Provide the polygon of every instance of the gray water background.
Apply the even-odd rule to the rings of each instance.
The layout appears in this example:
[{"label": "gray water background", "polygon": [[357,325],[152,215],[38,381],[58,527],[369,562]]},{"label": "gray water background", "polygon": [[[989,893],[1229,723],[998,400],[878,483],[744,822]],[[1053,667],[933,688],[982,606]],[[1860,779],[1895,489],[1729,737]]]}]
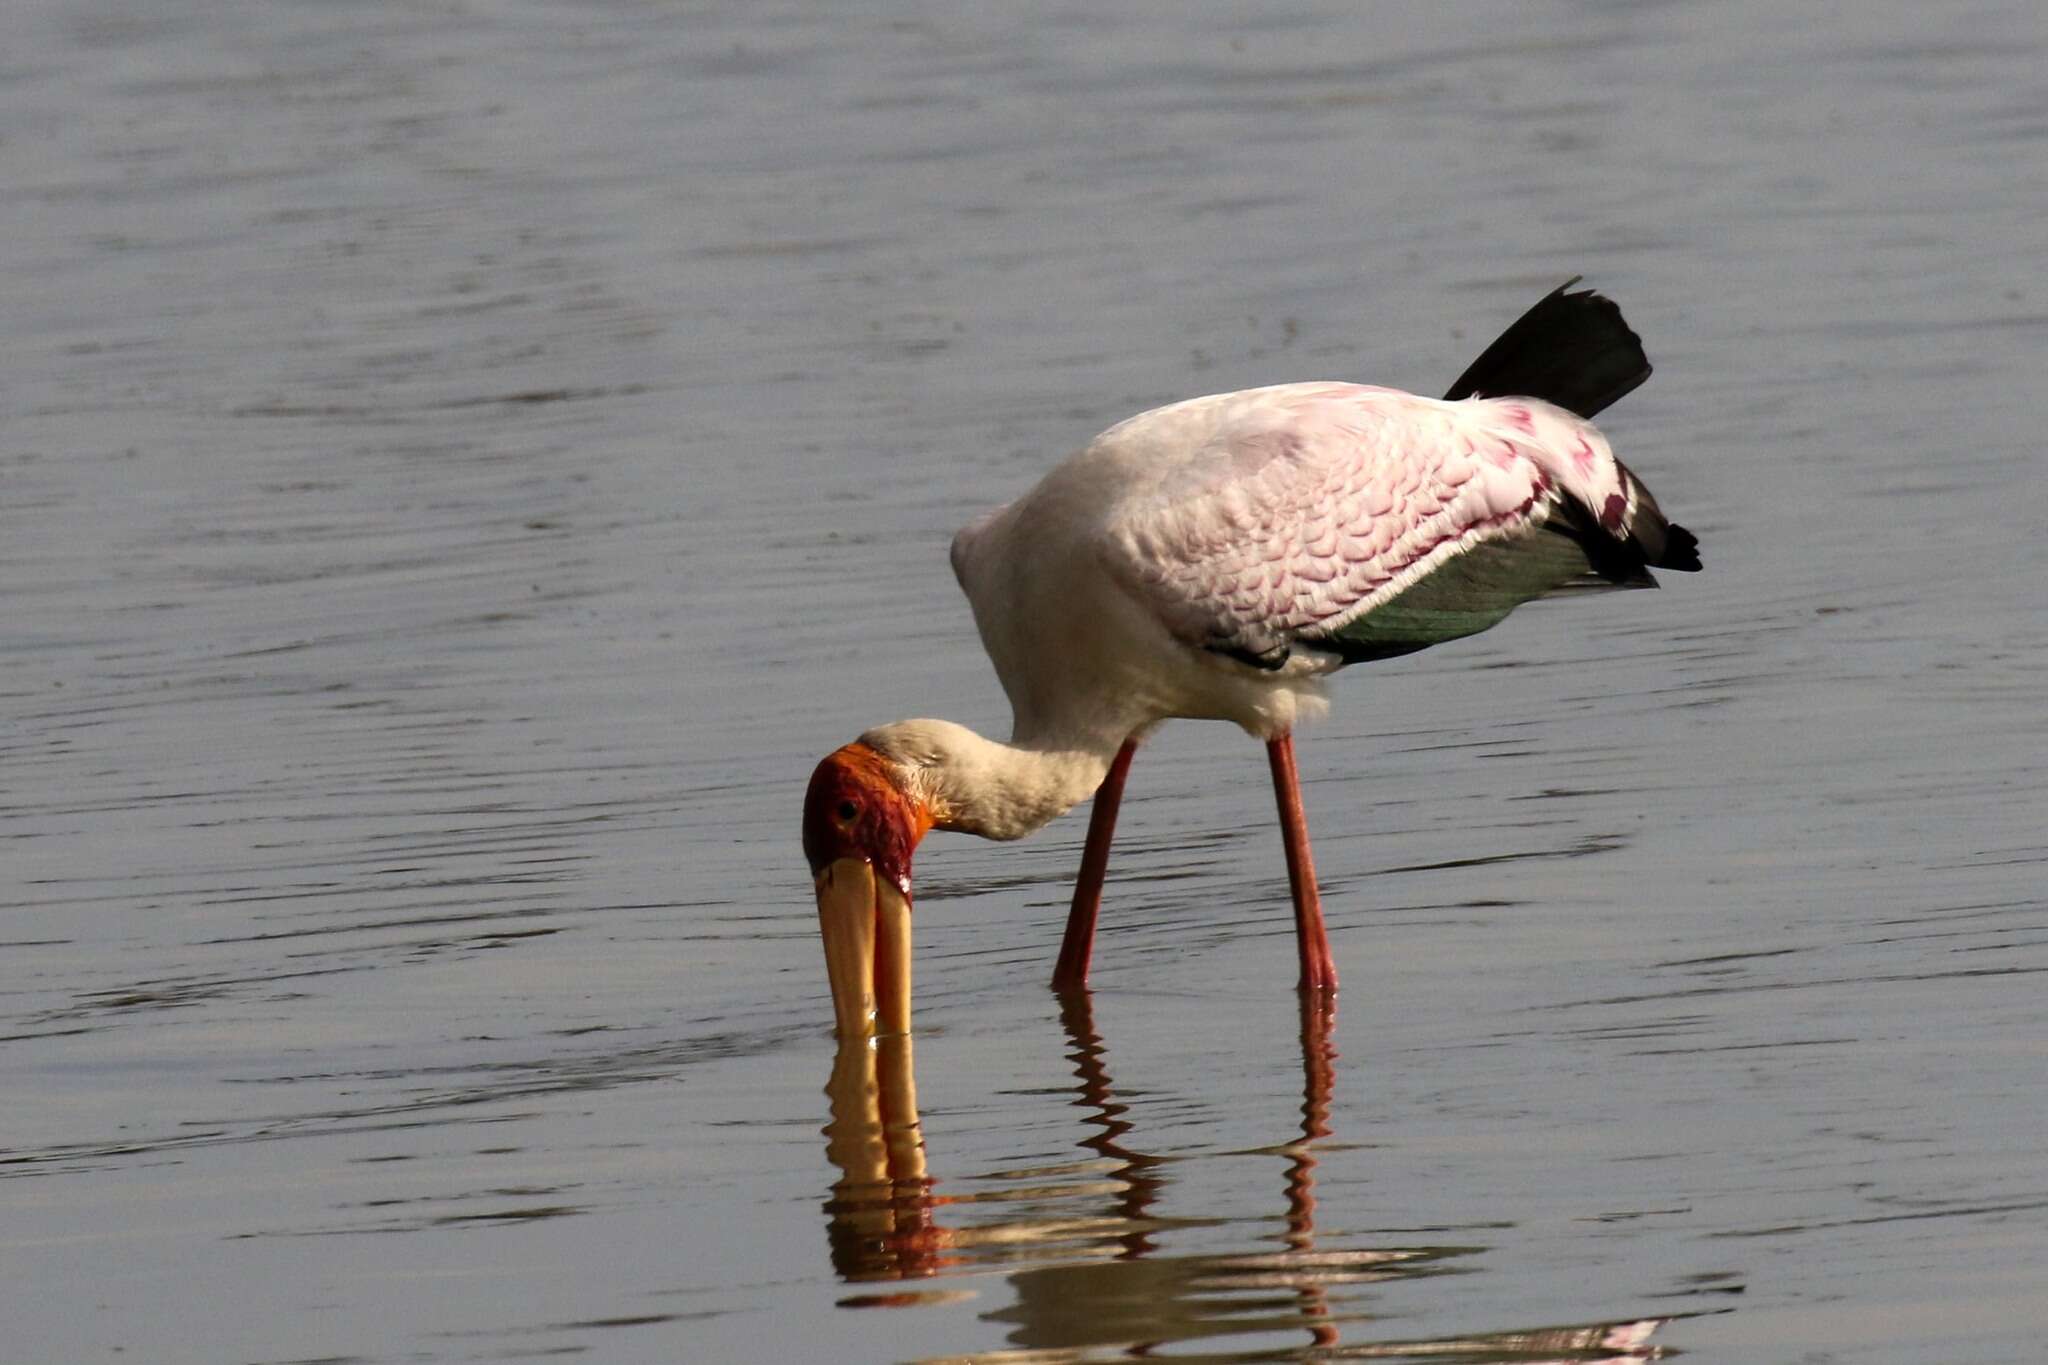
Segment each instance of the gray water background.
[{"label": "gray water background", "polygon": [[[0,1084],[0,1337],[7,1361],[983,1360],[1338,1359],[2014,1362],[2040,1359],[2048,1329],[2048,628],[2040,410],[2048,374],[2048,18],[2037,4],[877,6],[14,0],[0,12]],[[1708,571],[1650,592],[1538,605],[1482,638],[1349,674],[1301,757],[1344,995],[1326,1042],[1298,1017],[1284,874],[1258,747],[1225,726],[1169,726],[1133,768],[1088,1010],[1063,1014],[1048,976],[1084,821],[1012,847],[935,836],[919,855],[917,1063],[933,1256],[862,1244],[825,1137],[831,1020],[794,819],[811,763],[872,722],[938,713],[1001,735],[1008,717],[945,563],[949,534],[1114,419],[1184,394],[1313,377],[1438,389],[1532,299],[1575,273],[1622,301],[1660,370],[1603,420],[1618,449],[1704,542]]]}]

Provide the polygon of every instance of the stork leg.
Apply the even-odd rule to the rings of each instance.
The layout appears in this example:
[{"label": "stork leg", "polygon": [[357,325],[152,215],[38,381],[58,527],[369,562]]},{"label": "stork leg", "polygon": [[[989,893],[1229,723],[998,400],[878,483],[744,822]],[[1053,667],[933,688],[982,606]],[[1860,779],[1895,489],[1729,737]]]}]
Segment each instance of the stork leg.
[{"label": "stork leg", "polygon": [[1086,984],[1110,846],[1126,776],[1137,746],[1137,739],[1127,739],[1119,750],[1092,801],[1089,828],[1064,939],[1052,982],[1054,990],[1064,992],[1081,989]]},{"label": "stork leg", "polygon": [[1295,914],[1301,972],[1298,990],[1333,993],[1338,987],[1338,975],[1323,920],[1306,822],[1300,796],[1291,733],[1284,733],[1267,743],[1285,850]]}]

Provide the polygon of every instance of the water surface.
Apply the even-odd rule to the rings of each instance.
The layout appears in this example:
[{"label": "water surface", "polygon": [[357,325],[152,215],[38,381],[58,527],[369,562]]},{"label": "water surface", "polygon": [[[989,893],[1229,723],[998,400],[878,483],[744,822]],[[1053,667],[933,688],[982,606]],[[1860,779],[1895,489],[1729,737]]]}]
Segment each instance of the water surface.
[{"label": "water surface", "polygon": [[[134,7],[21,0],[0,21],[0,595],[0,835],[9,853],[0,963],[0,1284],[9,1358],[41,1361],[1186,1359],[2018,1361],[2041,1355],[2048,1176],[2038,1142],[2048,1084],[2048,736],[2047,513],[2032,407],[2048,351],[2048,29],[2033,4],[1864,5],[1802,30],[1768,6],[1176,7],[1171,13],[559,3]],[[1223,726],[1169,726],[1133,767],[1089,999],[1046,991],[1083,822],[1007,847],[936,837],[919,856],[917,1032],[912,1044],[837,1050],[794,823],[810,764],[870,723],[937,713],[1001,734],[1008,719],[944,560],[950,533],[1114,419],[1184,394],[1313,377],[1439,389],[1528,302],[1575,273],[1621,300],[1660,368],[1602,424],[1708,556],[1666,591],[1540,604],[1480,638],[1352,673],[1301,758],[1344,994],[1334,1014],[1300,1010],[1280,851],[1258,749]]]}]

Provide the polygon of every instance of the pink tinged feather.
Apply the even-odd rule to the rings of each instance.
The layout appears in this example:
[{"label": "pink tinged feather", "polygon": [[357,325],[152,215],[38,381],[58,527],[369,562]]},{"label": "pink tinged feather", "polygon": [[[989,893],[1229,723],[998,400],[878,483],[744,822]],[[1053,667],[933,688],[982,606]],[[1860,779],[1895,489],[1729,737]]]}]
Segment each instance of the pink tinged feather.
[{"label": "pink tinged feather", "polygon": [[[1101,543],[1111,567],[1185,637],[1206,642],[1238,641],[1263,652],[1288,631],[1354,616],[1408,572],[1449,547],[1513,532],[1540,514],[1555,480],[1608,521],[1628,517],[1627,487],[1596,431],[1561,410],[1522,401],[1447,404],[1353,385],[1285,386],[1206,400],[1207,442],[1168,471],[1156,501],[1124,506]],[[1123,428],[1142,435],[1142,417]]]},{"label": "pink tinged feather", "polygon": [[1482,517],[1495,517],[1505,514],[1523,502],[1529,494],[1529,484],[1526,477],[1519,478],[1510,470],[1492,467],[1482,476],[1480,509]]}]

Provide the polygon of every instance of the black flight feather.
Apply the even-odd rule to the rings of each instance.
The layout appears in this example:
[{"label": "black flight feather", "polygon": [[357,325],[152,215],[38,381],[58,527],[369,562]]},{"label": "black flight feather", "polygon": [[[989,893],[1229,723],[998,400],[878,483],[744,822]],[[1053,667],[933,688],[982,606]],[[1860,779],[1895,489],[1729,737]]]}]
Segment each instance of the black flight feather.
[{"label": "black flight feather", "polygon": [[1470,397],[1531,397],[1547,401],[1589,419],[1646,381],[1653,370],[1639,340],[1614,302],[1592,291],[1567,292],[1580,278],[1575,276],[1536,304],[1506,330],[1468,367],[1444,396],[1452,401]]}]

